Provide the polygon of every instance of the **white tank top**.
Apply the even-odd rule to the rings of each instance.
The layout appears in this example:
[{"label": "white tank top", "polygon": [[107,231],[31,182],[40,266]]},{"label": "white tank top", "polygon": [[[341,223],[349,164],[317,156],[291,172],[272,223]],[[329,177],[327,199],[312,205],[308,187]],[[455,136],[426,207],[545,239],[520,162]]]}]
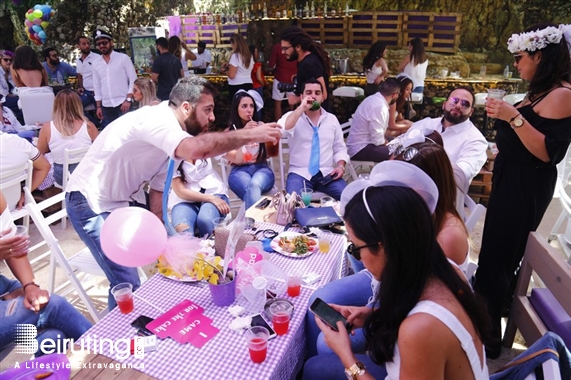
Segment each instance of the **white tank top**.
[{"label": "white tank top", "polygon": [[87,125],[84,121],[79,130],[75,135],[69,136],[63,136],[57,129],[52,121],[50,124],[51,133],[50,140],[48,143],[49,148],[51,152],[51,156],[54,162],[58,164],[63,164],[65,149],[77,149],[91,146],[92,142],[87,130]]},{"label": "white tank top", "polygon": [[377,66],[374,64],[372,68],[367,70],[366,71],[366,78],[367,84],[373,84],[375,80],[378,76],[382,74],[383,70],[382,66]]},{"label": "white tank top", "polygon": [[[489,380],[488,368],[486,363],[485,354],[483,350],[483,364],[480,363],[480,359],[471,335],[453,313],[444,307],[432,301],[420,301],[408,314],[408,316],[418,313],[426,313],[438,319],[452,331],[459,341],[470,363],[473,374],[475,380]],[[398,380],[400,376],[400,355],[397,342],[395,346],[393,361],[386,363],[387,376],[384,380]]]},{"label": "white tank top", "polygon": [[426,72],[428,64],[428,58],[424,63],[420,63],[414,66],[414,61],[409,62],[404,68],[403,73],[408,75],[412,79],[414,88],[424,86],[425,76],[426,78]]}]

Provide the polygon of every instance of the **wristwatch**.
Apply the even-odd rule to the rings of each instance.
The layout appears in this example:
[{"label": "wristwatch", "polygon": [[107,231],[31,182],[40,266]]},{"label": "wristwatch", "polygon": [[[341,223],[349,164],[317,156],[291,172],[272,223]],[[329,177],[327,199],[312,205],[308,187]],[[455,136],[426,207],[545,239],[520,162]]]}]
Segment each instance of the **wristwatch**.
[{"label": "wristwatch", "polygon": [[131,97],[127,97],[126,100],[126,101],[131,103],[133,100]]},{"label": "wristwatch", "polygon": [[524,121],[525,121],[521,115],[522,114],[518,114],[511,119],[510,119],[509,123],[513,130],[521,127],[524,123]]},{"label": "wristwatch", "polygon": [[350,367],[345,369],[345,374],[348,380],[356,380],[358,375],[359,376],[365,374],[365,365],[358,361]]}]

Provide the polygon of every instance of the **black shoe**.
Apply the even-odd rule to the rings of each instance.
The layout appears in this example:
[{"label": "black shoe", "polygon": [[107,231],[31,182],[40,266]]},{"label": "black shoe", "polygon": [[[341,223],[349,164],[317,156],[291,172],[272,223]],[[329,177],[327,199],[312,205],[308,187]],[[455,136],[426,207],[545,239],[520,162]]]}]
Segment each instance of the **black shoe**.
[{"label": "black shoe", "polygon": [[501,341],[495,341],[492,343],[490,343],[485,346],[486,352],[486,357],[489,359],[496,359],[500,356],[502,348],[502,346]]}]

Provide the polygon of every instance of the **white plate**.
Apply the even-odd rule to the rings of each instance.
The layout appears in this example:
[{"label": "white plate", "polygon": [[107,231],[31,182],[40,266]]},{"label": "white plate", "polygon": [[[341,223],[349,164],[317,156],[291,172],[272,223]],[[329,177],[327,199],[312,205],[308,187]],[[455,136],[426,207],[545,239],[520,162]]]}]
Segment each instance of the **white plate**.
[{"label": "white plate", "polygon": [[304,254],[299,254],[287,252],[283,250],[279,245],[280,238],[284,237],[291,238],[295,238],[293,237],[304,235],[296,232],[288,231],[283,232],[273,239],[270,245],[273,250],[285,256],[295,258],[303,258],[309,256],[319,249],[317,239],[309,238],[308,239],[315,241],[316,245],[314,246],[313,250],[308,252]]},{"label": "white plate", "polygon": [[189,283],[193,282],[197,282],[199,281],[196,277],[192,277],[187,275],[182,276],[182,278],[179,278],[173,275],[169,276],[167,276],[163,274],[159,271],[159,275],[160,273],[163,277],[176,281],[181,282],[185,282]]}]

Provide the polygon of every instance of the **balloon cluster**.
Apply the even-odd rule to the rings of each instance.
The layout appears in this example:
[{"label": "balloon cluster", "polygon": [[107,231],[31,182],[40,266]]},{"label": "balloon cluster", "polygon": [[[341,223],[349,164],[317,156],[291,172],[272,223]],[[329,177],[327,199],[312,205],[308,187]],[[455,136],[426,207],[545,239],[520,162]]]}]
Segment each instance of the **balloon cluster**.
[{"label": "balloon cluster", "polygon": [[45,32],[51,18],[55,12],[50,5],[45,4],[43,5],[37,4],[26,12],[25,30],[29,39],[37,45],[45,43],[47,36]]}]

